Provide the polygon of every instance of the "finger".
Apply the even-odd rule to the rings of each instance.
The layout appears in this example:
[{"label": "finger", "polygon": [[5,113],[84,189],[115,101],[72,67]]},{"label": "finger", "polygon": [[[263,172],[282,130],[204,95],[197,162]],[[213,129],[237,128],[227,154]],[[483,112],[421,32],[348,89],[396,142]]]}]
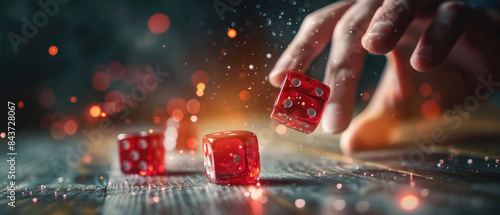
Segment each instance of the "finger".
[{"label": "finger", "polygon": [[365,31],[376,9],[382,4],[382,0],[363,0],[358,2],[349,9],[340,20],[333,33],[332,44],[324,82],[332,89],[329,100],[325,108],[322,124],[323,130],[330,133],[337,133],[346,129],[350,122],[355,101],[358,82],[361,74],[366,56],[366,52],[361,45],[361,38]]},{"label": "finger", "polygon": [[298,33],[279,59],[268,77],[272,86],[279,87],[285,77],[287,72],[292,71],[303,73],[306,71],[310,64],[330,41],[334,27],[343,14],[353,3],[353,1],[343,1],[323,8],[307,16],[302,23]]},{"label": "finger", "polygon": [[471,19],[470,17],[471,11],[466,5],[460,2],[446,2],[441,5],[438,10],[433,21],[420,39],[410,59],[410,63],[415,70],[423,72],[429,71],[437,67],[448,55]]},{"label": "finger", "polygon": [[369,26],[368,30],[362,38],[362,44],[365,49],[376,54],[385,54],[393,49],[404,34],[406,30],[418,12],[424,8],[429,0],[385,0],[383,5],[377,10]]}]

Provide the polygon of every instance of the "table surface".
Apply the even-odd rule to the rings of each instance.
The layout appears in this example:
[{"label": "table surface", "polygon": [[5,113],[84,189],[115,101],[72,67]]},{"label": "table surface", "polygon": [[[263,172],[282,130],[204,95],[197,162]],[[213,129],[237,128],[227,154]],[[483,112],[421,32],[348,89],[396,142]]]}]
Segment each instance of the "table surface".
[{"label": "table surface", "polygon": [[[209,183],[205,178],[201,153],[170,153],[167,157],[167,174],[158,176],[123,175],[119,169],[116,151],[116,141],[111,137],[105,140],[106,144],[94,146],[93,161],[88,164],[78,163],[74,166],[67,164],[72,160],[75,144],[78,138],[56,141],[37,133],[20,137],[16,167],[16,208],[8,207],[6,174],[1,175],[3,187],[0,193],[0,214],[237,214],[275,214],[279,213],[296,214],[362,214],[402,214],[406,213],[429,214],[492,214],[500,209],[500,169],[497,162],[499,153],[494,142],[481,140],[481,144],[470,144],[476,149],[470,150],[457,144],[453,147],[436,148],[434,152],[421,157],[415,154],[419,149],[400,148],[359,154],[354,157],[343,156],[338,147],[338,139],[326,135],[294,136],[280,136],[259,131],[262,170],[259,184],[249,185],[218,185]],[[402,208],[413,203],[419,204],[414,210],[406,211]],[[8,171],[8,162],[0,162],[1,171]],[[405,203],[402,199],[409,196],[417,197],[418,202],[410,200]],[[6,147],[2,147],[0,159],[5,161]]]}]

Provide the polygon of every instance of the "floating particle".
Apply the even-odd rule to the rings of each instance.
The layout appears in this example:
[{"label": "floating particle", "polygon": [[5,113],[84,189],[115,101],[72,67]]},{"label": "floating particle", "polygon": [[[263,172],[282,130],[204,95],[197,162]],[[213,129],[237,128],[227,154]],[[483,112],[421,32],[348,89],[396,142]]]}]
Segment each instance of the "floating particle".
[{"label": "floating particle", "polygon": [[18,106],[19,108],[23,108],[24,106],[24,102],[20,101],[19,103],[18,101]]},{"label": "floating particle", "polygon": [[77,97],[73,96],[71,97],[70,98],[70,102],[72,103],[76,103],[77,101]]},{"label": "floating particle", "polygon": [[441,158],[439,161],[440,164],[443,164],[444,162],[443,158],[442,160]]},{"label": "floating particle", "polygon": [[253,70],[254,69],[254,65],[249,65],[249,69]]},{"label": "floating particle", "polygon": [[250,99],[250,92],[246,90],[242,90],[239,95],[239,97],[242,101],[246,101]]},{"label": "floating particle", "polygon": [[470,164],[474,163],[473,162],[473,160],[472,159],[468,159],[467,163]]},{"label": "floating particle", "polygon": [[57,54],[58,53],[58,49],[57,46],[50,46],[48,50],[49,54],[53,56]]},{"label": "floating particle", "polygon": [[267,53],[266,56],[269,60],[272,56],[270,53]]},{"label": "floating particle", "polygon": [[0,133],[0,137],[3,138],[5,138],[6,135],[5,132],[1,132],[3,133]]},{"label": "floating particle", "polygon": [[341,189],[342,188],[342,184],[340,183],[339,183],[336,185],[337,189]]},{"label": "floating particle", "polygon": [[35,203],[39,200],[37,198],[33,198],[32,201],[34,203]]}]

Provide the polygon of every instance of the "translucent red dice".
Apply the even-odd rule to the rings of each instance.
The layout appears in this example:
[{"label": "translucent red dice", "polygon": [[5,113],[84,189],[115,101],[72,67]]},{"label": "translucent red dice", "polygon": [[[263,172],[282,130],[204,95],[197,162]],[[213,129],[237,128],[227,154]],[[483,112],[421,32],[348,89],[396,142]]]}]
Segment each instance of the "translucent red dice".
[{"label": "translucent red dice", "polygon": [[316,128],[319,123],[330,93],[330,88],[326,85],[316,80],[296,72],[289,72],[282,84],[271,115],[271,119],[286,126],[301,132],[308,133],[312,133]]},{"label": "translucent red dice", "polygon": [[164,173],[164,165],[165,149],[163,145],[163,141],[164,137],[163,134],[157,133],[140,132],[138,133],[130,133],[120,134],[117,136],[118,142],[120,162],[121,169],[123,173],[128,174],[153,175]]},{"label": "translucent red dice", "polygon": [[227,131],[204,135],[203,146],[205,173],[208,180],[213,183],[232,184],[245,184],[254,183],[260,173],[260,161],[258,141],[256,136],[254,133],[247,131]]}]

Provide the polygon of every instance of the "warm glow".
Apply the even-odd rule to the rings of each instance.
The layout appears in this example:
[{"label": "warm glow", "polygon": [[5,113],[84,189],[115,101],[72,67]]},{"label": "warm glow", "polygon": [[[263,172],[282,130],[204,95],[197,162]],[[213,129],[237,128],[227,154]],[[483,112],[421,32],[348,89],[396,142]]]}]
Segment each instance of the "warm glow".
[{"label": "warm glow", "polygon": [[77,102],[77,98],[74,96],[73,95],[70,99],[71,104],[72,103],[76,103]]},{"label": "warm glow", "polygon": [[104,112],[102,112],[101,115],[101,117],[106,117],[108,115]]},{"label": "warm glow", "polygon": [[167,112],[165,113],[170,116],[175,109],[185,110],[186,106],[186,102],[183,98],[177,97],[173,97],[175,98],[172,98],[167,102],[166,109]]},{"label": "warm glow", "polygon": [[3,133],[0,133],[0,137],[3,138],[5,138],[6,135],[5,132],[1,132]]},{"label": "warm glow", "polygon": [[417,208],[419,204],[419,200],[416,196],[412,195],[405,195],[401,200],[400,205],[403,210],[407,210],[408,211],[413,210]]},{"label": "warm glow", "polygon": [[24,106],[24,102],[20,101],[19,103],[18,101],[18,106],[19,108],[23,108]]},{"label": "warm glow", "polygon": [[180,122],[183,119],[184,115],[183,111],[179,109],[175,109],[172,113],[172,117],[176,122]]},{"label": "warm glow", "polygon": [[242,101],[246,101],[250,99],[250,92],[246,90],[242,90],[239,95],[239,97]]},{"label": "warm glow", "polygon": [[205,88],[205,84],[204,83],[201,83],[197,84],[197,87],[198,91],[203,91]]},{"label": "warm glow", "polygon": [[163,33],[167,31],[170,25],[170,20],[168,16],[162,13],[156,13],[149,18],[148,23],[148,27],[151,32],[155,34],[159,34]]},{"label": "warm glow", "polygon": [[66,134],[70,135],[74,135],[77,131],[78,126],[76,122],[73,120],[67,120],[64,124],[64,130]]},{"label": "warm glow", "polygon": [[90,115],[93,117],[99,117],[101,113],[101,110],[99,106],[95,105],[91,107],[90,110]]},{"label": "warm glow", "polygon": [[426,83],[424,83],[420,85],[419,90],[420,94],[425,97],[427,97],[431,95],[432,93],[432,87],[428,84]]},{"label": "warm glow", "polygon": [[295,202],[295,206],[298,208],[303,208],[306,204],[305,200],[303,199],[297,199]]},{"label": "warm glow", "polygon": [[227,33],[228,37],[232,38],[236,37],[237,34],[236,30],[233,29],[229,29]]},{"label": "warm glow", "polygon": [[149,131],[148,131],[150,134],[153,133],[153,129],[149,129]]},{"label": "warm glow", "polygon": [[48,50],[49,54],[53,56],[57,54],[58,52],[58,48],[55,46],[50,46]]}]

